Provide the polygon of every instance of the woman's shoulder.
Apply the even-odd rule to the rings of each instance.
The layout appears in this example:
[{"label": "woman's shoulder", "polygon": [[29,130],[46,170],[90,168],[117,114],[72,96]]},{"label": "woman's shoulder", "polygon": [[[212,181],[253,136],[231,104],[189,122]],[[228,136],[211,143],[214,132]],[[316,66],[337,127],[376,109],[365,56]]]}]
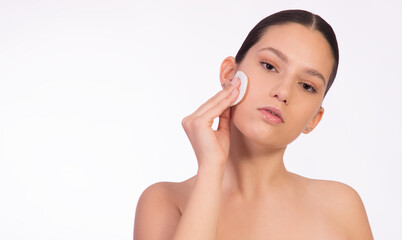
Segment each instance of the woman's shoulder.
[{"label": "woman's shoulder", "polygon": [[357,202],[361,202],[361,199],[358,193],[354,188],[347,184],[337,181],[331,180],[315,179],[309,178],[294,174],[299,181],[303,183],[308,194],[320,200],[324,200],[330,204],[339,204],[343,205],[347,203],[352,204]]},{"label": "woman's shoulder", "polygon": [[[183,211],[183,207],[188,196],[191,191],[191,188],[194,177],[181,182],[158,182],[150,185],[144,190],[138,200],[136,209],[134,225],[134,239],[142,239],[146,237],[154,239],[160,238],[161,235],[168,239],[173,236],[175,227],[178,223]],[[159,226],[158,231],[155,231],[154,226]]]},{"label": "woman's shoulder", "polygon": [[188,191],[191,190],[193,184],[195,180],[196,176],[194,176],[180,182],[175,182],[163,181],[152,184],[145,189],[144,192],[156,192],[161,193],[167,195],[175,196],[179,196],[179,197],[183,195],[188,194]]},{"label": "woman's shoulder", "polygon": [[186,200],[191,192],[192,187],[195,180],[195,176],[180,182],[171,182],[165,181],[159,182],[152,184],[146,188],[140,196],[140,200],[144,198],[150,199],[154,199],[154,201],[163,201],[169,203],[173,206],[175,206],[179,209],[181,213]]},{"label": "woman's shoulder", "polygon": [[351,235],[362,234],[368,238],[364,239],[372,239],[371,232],[366,211],[362,200],[358,192],[354,188],[347,184],[338,181],[307,178],[299,175],[295,174],[295,178],[299,180],[304,186],[306,196],[316,207],[318,211],[322,211],[326,213],[327,217],[333,220],[335,224],[338,224],[346,229]]},{"label": "woman's shoulder", "polygon": [[302,186],[305,191],[306,196],[313,198],[322,203],[330,205],[335,208],[338,206],[343,209],[348,205],[358,204],[362,204],[361,198],[358,193],[354,188],[347,184],[337,181],[331,180],[315,179],[309,178],[292,173],[294,177],[300,186]]}]

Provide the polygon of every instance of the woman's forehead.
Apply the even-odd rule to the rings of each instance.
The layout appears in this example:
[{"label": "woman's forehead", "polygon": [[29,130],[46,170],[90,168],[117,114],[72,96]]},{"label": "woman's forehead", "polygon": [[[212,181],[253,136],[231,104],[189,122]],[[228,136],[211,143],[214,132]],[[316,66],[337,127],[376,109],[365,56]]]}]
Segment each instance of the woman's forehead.
[{"label": "woman's forehead", "polygon": [[271,49],[272,54],[276,50],[278,50],[276,55],[282,55],[287,60],[289,64],[296,63],[301,63],[313,68],[318,68],[322,71],[326,79],[328,79],[331,72],[334,61],[329,43],[327,41],[323,35],[318,31],[297,23],[284,24],[271,26],[264,32],[260,39],[252,48],[253,55],[268,54],[263,50]]}]

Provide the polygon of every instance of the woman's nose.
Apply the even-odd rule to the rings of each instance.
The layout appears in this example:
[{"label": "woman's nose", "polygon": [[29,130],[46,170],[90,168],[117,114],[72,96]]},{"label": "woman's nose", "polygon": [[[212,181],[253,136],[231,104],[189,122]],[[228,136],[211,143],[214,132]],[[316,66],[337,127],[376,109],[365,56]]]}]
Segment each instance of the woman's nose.
[{"label": "woman's nose", "polygon": [[271,90],[270,95],[272,97],[276,98],[281,102],[285,103],[286,105],[289,104],[289,101],[291,89],[291,81],[288,80],[290,79],[282,79],[278,81]]}]

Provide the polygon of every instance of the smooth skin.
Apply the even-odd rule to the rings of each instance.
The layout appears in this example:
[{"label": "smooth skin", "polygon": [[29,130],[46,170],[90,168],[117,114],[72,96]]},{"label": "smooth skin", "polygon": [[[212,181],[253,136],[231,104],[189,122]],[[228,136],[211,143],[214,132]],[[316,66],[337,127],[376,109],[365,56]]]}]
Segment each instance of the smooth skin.
[{"label": "smooth skin", "polygon": [[[159,182],[148,187],[142,194],[137,205],[134,229],[134,240],[185,240],[282,239],[295,239],[322,240],[339,239],[368,240],[373,238],[364,205],[357,192],[348,185],[334,181],[310,179],[287,171],[283,161],[283,156],[287,146],[302,133],[307,134],[314,130],[324,114],[324,109],[321,105],[332,68],[333,60],[330,47],[320,32],[295,23],[290,23],[270,27],[256,44],[250,49],[241,63],[237,65],[233,57],[228,57],[222,62],[220,70],[220,82],[230,86],[219,92],[202,105],[193,113],[183,119],[182,125],[193,147],[198,163],[198,173],[184,182]],[[237,98],[240,81],[231,82],[237,70],[245,71],[249,80],[249,87],[243,100],[235,106],[228,107]],[[285,122],[278,124],[273,124],[265,120],[257,109],[266,106],[275,106],[281,110]],[[216,131],[211,128],[215,117],[219,117],[219,124]]]}]

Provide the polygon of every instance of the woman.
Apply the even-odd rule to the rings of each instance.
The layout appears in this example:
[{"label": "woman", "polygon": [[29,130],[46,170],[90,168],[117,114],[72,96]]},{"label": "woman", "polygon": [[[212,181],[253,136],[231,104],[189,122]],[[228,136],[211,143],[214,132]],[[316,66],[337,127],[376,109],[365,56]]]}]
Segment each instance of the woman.
[{"label": "woman", "polygon": [[[303,10],[287,10],[269,16],[256,25],[249,34],[235,58],[229,56],[221,63],[220,78],[223,89],[183,120],[182,125],[193,147],[198,163],[197,175],[181,183],[162,182],[151,185],[143,193],[138,202],[134,230],[134,240],[167,239],[183,240],[242,239],[373,239],[364,206],[357,192],[348,186],[340,182],[310,179],[287,171],[283,162],[283,156],[287,146],[302,133],[307,134],[315,128],[325,112],[321,104],[336,75],[338,63],[338,49],[336,37],[331,27],[319,16]],[[241,102],[231,108],[239,93],[240,80],[233,79],[237,71],[245,71],[249,82],[246,94]],[[213,120],[219,116],[219,124],[216,132],[211,128]]]}]

